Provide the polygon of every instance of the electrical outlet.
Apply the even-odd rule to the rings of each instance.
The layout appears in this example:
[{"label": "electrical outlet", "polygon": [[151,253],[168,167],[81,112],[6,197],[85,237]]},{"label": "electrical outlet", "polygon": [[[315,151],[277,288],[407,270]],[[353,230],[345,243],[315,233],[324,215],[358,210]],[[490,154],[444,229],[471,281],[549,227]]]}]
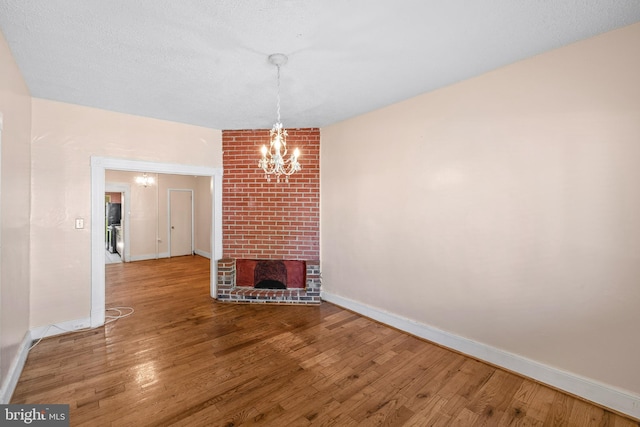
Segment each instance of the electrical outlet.
[{"label": "electrical outlet", "polygon": [[84,219],[82,218],[76,218],[75,221],[75,228],[78,229],[83,229],[84,227]]}]

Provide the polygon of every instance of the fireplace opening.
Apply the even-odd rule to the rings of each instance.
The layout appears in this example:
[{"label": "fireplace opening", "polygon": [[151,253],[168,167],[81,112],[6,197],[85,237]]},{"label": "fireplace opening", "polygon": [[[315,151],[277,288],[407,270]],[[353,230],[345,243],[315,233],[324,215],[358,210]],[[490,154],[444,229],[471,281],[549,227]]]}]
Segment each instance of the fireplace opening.
[{"label": "fireplace opening", "polygon": [[241,288],[247,288],[269,290],[282,290],[305,289],[307,280],[306,275],[307,268],[304,260],[283,260],[265,259],[261,260],[251,259],[235,259],[235,266],[234,273],[235,278],[234,285]]},{"label": "fireplace opening", "polygon": [[254,288],[257,289],[274,289],[272,290],[281,289],[286,289],[286,285],[280,281],[276,280],[265,279],[255,284]]},{"label": "fireplace opening", "polygon": [[[317,305],[321,303],[320,289],[321,285],[320,270],[320,263],[316,260],[307,261],[303,260],[277,260],[237,259],[227,258],[218,261],[217,299],[221,302],[254,303],[262,303],[284,305],[294,304],[305,305]],[[283,263],[286,268],[286,279],[283,279],[281,267],[276,267],[277,275],[281,278],[263,277],[259,274],[260,280],[276,280],[287,287],[283,289],[280,284],[267,282],[260,285],[255,280],[255,266],[262,261]],[[258,288],[265,285],[278,286],[278,289]]]},{"label": "fireplace opening", "polygon": [[287,289],[287,268],[283,261],[271,260],[263,260],[257,262],[254,271],[254,288],[261,289]]}]

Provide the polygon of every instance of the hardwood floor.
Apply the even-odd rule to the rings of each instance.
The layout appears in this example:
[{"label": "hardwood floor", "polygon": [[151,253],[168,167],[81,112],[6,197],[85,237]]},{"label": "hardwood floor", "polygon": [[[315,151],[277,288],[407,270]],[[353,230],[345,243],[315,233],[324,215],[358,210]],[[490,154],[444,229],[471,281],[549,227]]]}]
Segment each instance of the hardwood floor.
[{"label": "hardwood floor", "polygon": [[314,307],[223,304],[209,298],[209,260],[191,256],[160,260],[107,265],[107,306],[131,306],[136,313],[97,329],[47,338],[31,350],[11,403],[70,403],[70,425],[106,426],[228,426],[251,425],[295,426],[353,426],[382,425],[433,426],[454,425],[470,426],[545,425],[572,426],[638,426],[638,423],[539,384],[418,339],[328,303]]}]

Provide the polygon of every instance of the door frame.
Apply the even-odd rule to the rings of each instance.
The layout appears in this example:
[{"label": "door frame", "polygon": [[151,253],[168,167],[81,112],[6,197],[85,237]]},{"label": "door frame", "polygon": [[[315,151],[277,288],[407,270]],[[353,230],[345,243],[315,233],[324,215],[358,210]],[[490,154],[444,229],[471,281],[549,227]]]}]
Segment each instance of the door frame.
[{"label": "door frame", "polygon": [[[2,308],[2,264],[1,260],[2,256],[2,218],[1,214],[2,210],[2,193],[1,189],[2,175],[2,143],[3,121],[3,112],[0,111],[0,311]],[[3,377],[2,385],[0,383],[0,402],[4,403],[8,403],[12,393],[14,388],[18,381],[18,377],[15,377],[15,383],[13,383],[13,378],[11,378],[12,382],[6,384],[11,384],[5,390],[5,379],[9,379]],[[5,343],[2,339],[2,329],[0,326],[0,343]],[[11,369],[6,373],[11,374]],[[0,351],[0,363],[2,358]]]},{"label": "door frame", "polygon": [[168,248],[169,257],[172,257],[171,246],[172,233],[171,232],[171,192],[174,191],[189,192],[191,195],[191,248],[191,254],[195,253],[194,252],[194,189],[168,188],[167,191],[167,203],[168,207],[167,224]]},{"label": "door frame", "polygon": [[169,163],[154,162],[95,156],[91,156],[91,286],[91,327],[98,327],[105,324],[105,266],[104,233],[105,213],[104,204],[105,182],[105,170],[112,170],[136,172],[142,170],[153,173],[200,176],[207,176],[212,178],[212,217],[211,240],[210,277],[210,296],[215,299],[217,295],[217,262],[222,256],[222,168]]}]

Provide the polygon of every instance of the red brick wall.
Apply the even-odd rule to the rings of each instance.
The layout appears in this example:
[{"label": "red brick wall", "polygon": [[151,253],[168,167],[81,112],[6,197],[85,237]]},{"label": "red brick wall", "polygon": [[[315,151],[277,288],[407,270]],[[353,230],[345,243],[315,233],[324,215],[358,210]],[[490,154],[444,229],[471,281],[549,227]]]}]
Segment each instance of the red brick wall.
[{"label": "red brick wall", "polygon": [[303,129],[288,129],[287,147],[291,153],[295,147],[300,149],[300,163],[303,169],[291,176],[287,184],[283,179],[279,184],[273,177],[269,183],[257,165],[261,156],[260,149],[263,144],[269,145],[269,130],[231,130],[222,132],[223,168],[223,257],[228,258],[319,260],[319,205],[320,167],[319,163],[320,133],[318,128]]}]

